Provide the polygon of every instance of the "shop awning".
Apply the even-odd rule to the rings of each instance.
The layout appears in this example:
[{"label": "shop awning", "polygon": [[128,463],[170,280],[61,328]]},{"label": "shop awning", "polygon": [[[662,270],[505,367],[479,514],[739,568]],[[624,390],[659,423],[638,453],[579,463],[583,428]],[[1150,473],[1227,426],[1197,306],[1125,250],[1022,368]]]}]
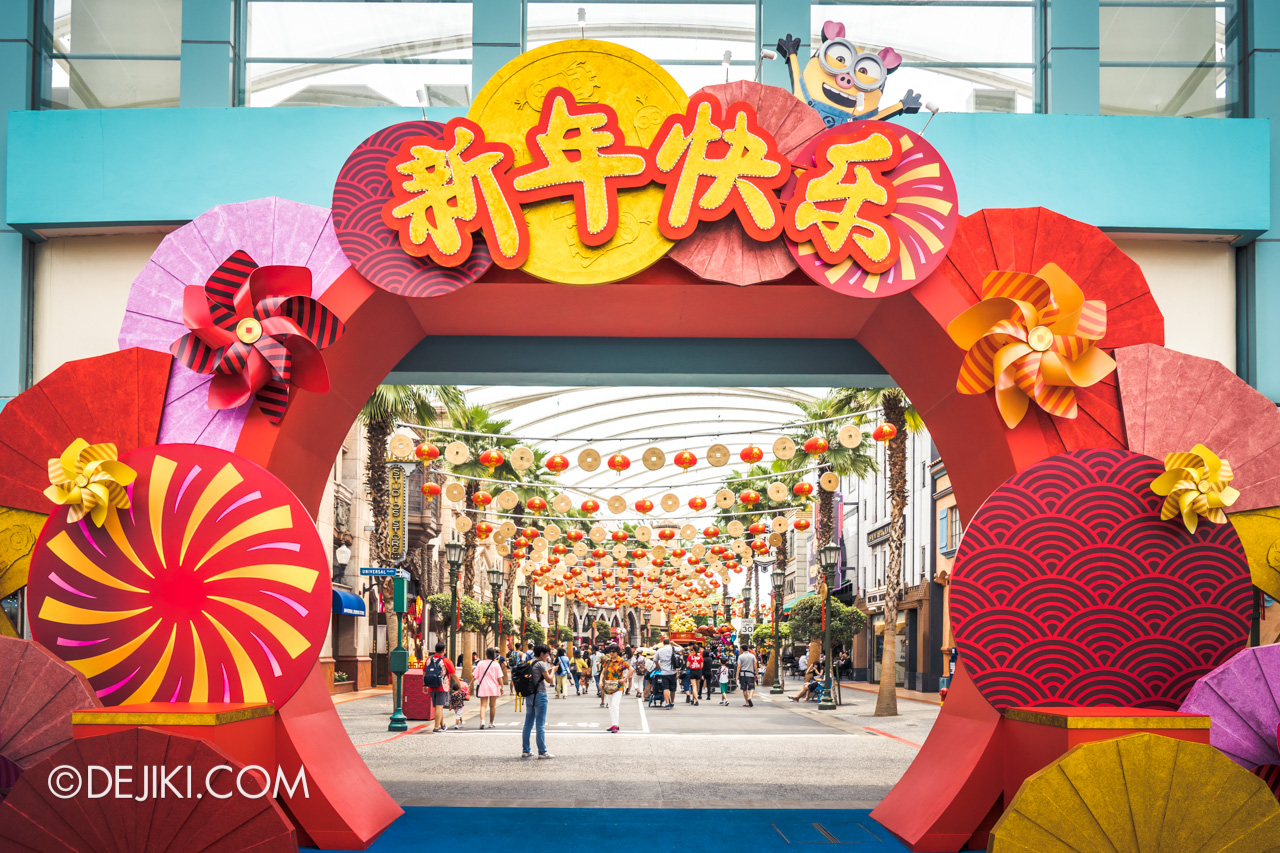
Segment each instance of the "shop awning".
[{"label": "shop awning", "polygon": [[789,613],[795,604],[807,598],[815,595],[815,593],[809,593],[784,604],[782,611],[784,615]]},{"label": "shop awning", "polygon": [[332,613],[341,615],[362,616],[366,614],[365,602],[361,597],[352,592],[334,588],[332,594]]}]

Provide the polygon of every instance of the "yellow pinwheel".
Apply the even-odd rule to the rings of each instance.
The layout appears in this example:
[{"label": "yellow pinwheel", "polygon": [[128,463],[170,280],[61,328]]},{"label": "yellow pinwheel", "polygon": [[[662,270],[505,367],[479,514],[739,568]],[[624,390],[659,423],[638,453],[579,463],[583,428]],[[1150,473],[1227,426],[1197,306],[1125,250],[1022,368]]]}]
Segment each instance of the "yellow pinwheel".
[{"label": "yellow pinwheel", "polygon": [[1165,458],[1166,472],[1155,479],[1151,487],[1155,494],[1165,497],[1161,510],[1161,520],[1170,520],[1180,516],[1188,531],[1194,534],[1200,517],[1213,524],[1226,523],[1227,517],[1224,508],[1232,505],[1239,498],[1239,491],[1229,486],[1234,476],[1230,463],[1220,458],[1203,445],[1197,444],[1191,452],[1168,453]]},{"label": "yellow pinwheel", "polygon": [[88,515],[95,525],[101,527],[113,511],[131,507],[126,487],[133,483],[138,473],[119,460],[115,443],[90,444],[78,438],[57,458],[49,460],[49,475],[51,486],[45,490],[45,495],[56,504],[69,506],[68,522],[76,522]]}]

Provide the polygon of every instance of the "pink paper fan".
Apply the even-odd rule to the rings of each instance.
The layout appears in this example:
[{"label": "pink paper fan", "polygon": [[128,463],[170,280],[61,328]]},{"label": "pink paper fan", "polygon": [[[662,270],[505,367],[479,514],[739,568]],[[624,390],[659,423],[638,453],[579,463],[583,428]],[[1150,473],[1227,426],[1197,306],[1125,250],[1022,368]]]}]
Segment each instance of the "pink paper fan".
[{"label": "pink paper fan", "polygon": [[1188,451],[1200,443],[1231,464],[1235,476],[1232,486],[1240,490],[1240,497],[1229,509],[1230,513],[1280,506],[1280,415],[1274,403],[1218,362],[1150,344],[1115,349],[1117,373],[1128,445],[1134,451],[1162,460],[1167,453]]},{"label": "pink paper fan", "polygon": [[[170,345],[188,331],[182,320],[183,288],[188,285],[203,286],[218,266],[237,250],[245,250],[258,265],[305,265],[312,273],[312,297],[319,297],[350,264],[342,252],[333,229],[329,210],[274,197],[217,206],[167,236],[132,284],[119,337],[121,349],[135,346],[168,353]],[[208,387],[212,376],[196,374],[175,361],[170,377],[158,443],[197,443],[233,451],[251,404],[221,412],[208,408]]]}]

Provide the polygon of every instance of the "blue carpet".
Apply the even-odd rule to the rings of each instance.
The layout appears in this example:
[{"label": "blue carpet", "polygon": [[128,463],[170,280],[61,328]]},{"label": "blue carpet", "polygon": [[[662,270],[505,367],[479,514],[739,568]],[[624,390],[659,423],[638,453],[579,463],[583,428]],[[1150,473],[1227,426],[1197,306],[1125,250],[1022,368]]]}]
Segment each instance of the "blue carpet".
[{"label": "blue carpet", "polygon": [[515,809],[505,808],[410,807],[369,849],[370,853],[396,853],[442,848],[480,850],[516,849],[523,853],[563,853],[568,847],[580,850],[607,850],[613,853],[647,853],[677,849],[691,844],[701,853],[812,853],[836,845],[853,853],[898,853],[909,850],[862,810],[808,809],[702,809],[566,808]]}]

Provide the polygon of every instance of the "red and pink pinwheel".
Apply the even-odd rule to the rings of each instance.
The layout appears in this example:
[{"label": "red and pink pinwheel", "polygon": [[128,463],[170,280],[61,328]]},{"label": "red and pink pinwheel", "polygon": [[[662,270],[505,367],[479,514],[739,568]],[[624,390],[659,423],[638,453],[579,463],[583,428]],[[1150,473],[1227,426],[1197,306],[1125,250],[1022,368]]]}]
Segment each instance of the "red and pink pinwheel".
[{"label": "red and pink pinwheel", "polygon": [[342,336],[345,327],[335,314],[312,297],[311,271],[304,266],[258,266],[247,253],[239,249],[223,262],[204,285],[184,288],[183,322],[192,331],[173,343],[171,353],[187,367],[201,374],[213,374],[207,405],[213,409],[232,409],[256,398],[257,405],[273,424],[280,422],[288,405],[289,385],[317,393],[330,389],[327,369],[321,351]]}]

